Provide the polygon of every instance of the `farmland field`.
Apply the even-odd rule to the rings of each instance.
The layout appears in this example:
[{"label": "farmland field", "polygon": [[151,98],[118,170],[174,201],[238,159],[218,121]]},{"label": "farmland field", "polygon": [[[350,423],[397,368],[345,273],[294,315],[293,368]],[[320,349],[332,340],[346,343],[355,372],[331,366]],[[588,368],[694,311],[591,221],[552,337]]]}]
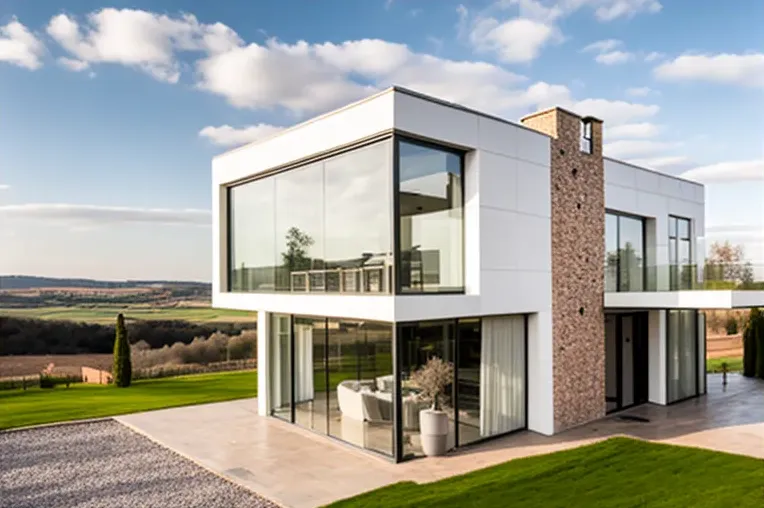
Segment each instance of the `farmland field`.
[{"label": "farmland field", "polygon": [[113,359],[113,354],[78,354],[76,355],[30,355],[0,356],[0,378],[11,377],[37,375],[52,362],[58,368],[79,368],[83,366],[105,370],[111,370]]},{"label": "farmland field", "polygon": [[104,324],[113,324],[118,313],[123,313],[127,321],[136,320],[183,320],[193,322],[239,322],[256,320],[256,314],[252,312],[218,309],[207,307],[178,307],[120,306],[98,305],[100,306],[75,307],[6,308],[0,307],[0,316],[23,318],[31,318],[51,320],[63,320]]}]

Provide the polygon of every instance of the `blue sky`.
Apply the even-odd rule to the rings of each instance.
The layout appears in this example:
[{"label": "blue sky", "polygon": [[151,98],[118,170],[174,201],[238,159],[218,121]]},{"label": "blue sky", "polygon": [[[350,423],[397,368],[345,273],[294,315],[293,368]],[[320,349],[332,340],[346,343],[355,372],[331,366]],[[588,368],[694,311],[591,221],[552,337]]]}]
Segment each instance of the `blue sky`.
[{"label": "blue sky", "polygon": [[338,0],[120,2],[71,1],[62,3],[4,0],[0,6],[0,244],[0,272],[79,277],[210,280],[210,159],[216,154],[396,83],[513,119],[541,107],[557,104],[605,119],[606,153],[672,174],[689,176],[706,184],[708,242],[721,238],[744,244],[749,258],[764,265],[764,31],[764,1],[744,0],[723,4],[713,0],[496,0],[492,1]]}]

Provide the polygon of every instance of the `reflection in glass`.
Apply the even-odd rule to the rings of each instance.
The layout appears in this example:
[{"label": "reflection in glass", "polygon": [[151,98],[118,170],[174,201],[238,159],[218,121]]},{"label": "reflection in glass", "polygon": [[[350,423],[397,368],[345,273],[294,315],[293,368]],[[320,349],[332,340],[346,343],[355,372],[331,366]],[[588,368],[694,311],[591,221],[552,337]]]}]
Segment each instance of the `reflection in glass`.
[{"label": "reflection in glass", "polygon": [[668,315],[668,332],[667,336],[668,348],[668,402],[673,402],[697,395],[698,366],[697,355],[698,348],[697,331],[697,310],[669,310]]},{"label": "reflection in glass", "polygon": [[463,209],[461,157],[454,153],[401,141],[399,145],[399,234],[401,263],[400,276],[401,292],[429,292],[460,291],[464,290],[463,261]]},{"label": "reflection in glass", "polygon": [[620,291],[642,291],[644,283],[644,268],[643,264],[644,252],[643,220],[623,216],[619,216],[619,252],[620,274]]},{"label": "reflection in glass", "polygon": [[671,216],[669,218],[669,241],[670,289],[675,290],[688,289],[692,289],[695,276],[695,269],[692,263],[692,259],[690,233],[690,220]]},{"label": "reflection in glass", "polygon": [[606,214],[605,227],[605,283],[606,291],[613,292],[618,291],[618,258],[619,254],[618,247],[618,217],[611,214]]},{"label": "reflection in glass", "polygon": [[329,425],[329,434],[360,447],[389,455],[393,455],[393,396],[394,384],[392,360],[392,326],[386,324],[360,321],[329,319],[328,359],[330,404]]},{"label": "reflection in glass", "polygon": [[325,355],[326,339],[326,319],[308,318],[295,316],[293,328],[294,332],[294,347],[295,419],[296,423],[317,432],[326,433],[327,429],[327,416],[328,408]]},{"label": "reflection in glass", "polygon": [[460,320],[457,325],[458,370],[457,389],[457,394],[459,414],[459,445],[467,444],[481,438],[481,375],[481,334],[480,319],[471,319],[469,320]]},{"label": "reflection in glass", "polygon": [[[454,363],[454,321],[446,322],[429,322],[401,326],[400,331],[402,336],[401,407],[401,418],[403,433],[403,455],[422,455],[420,435],[419,412],[430,407],[432,402],[421,398],[419,389],[410,379],[413,372],[425,365],[430,358],[438,357],[447,362]],[[456,445],[454,431],[453,385],[447,387],[443,396],[439,401],[442,407],[449,417],[448,449],[452,448]]]},{"label": "reflection in glass", "polygon": [[392,213],[391,196],[387,191],[391,185],[391,141],[385,141],[329,159],[325,162],[325,251],[327,292],[389,292],[392,272],[392,250],[391,231]]},{"label": "reflection in glass", "polygon": [[391,232],[392,226],[392,179],[391,140],[386,140],[308,165],[229,188],[229,239],[230,291],[346,292],[390,293],[393,261]]},{"label": "reflection in glass", "polygon": [[291,395],[292,383],[291,356],[291,320],[289,315],[271,314],[269,345],[270,367],[269,372],[270,380],[269,384],[273,415],[291,422]]},{"label": "reflection in glass", "polygon": [[275,176],[276,214],[275,238],[277,251],[276,291],[323,291],[324,235],[323,208],[324,210],[323,163],[317,163],[283,173]]},{"label": "reflection in glass", "polygon": [[274,272],[275,264],[274,216],[274,179],[265,179],[234,187],[229,189],[228,196],[229,203],[230,259],[231,268],[230,279],[230,291],[273,291],[275,286]]}]

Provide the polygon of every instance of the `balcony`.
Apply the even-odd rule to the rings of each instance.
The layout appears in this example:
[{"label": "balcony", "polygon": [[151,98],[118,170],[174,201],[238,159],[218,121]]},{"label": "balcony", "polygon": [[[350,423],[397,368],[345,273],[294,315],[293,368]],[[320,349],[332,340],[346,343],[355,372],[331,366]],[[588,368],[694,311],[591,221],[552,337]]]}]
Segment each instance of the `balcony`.
[{"label": "balcony", "polygon": [[611,308],[692,308],[719,309],[764,306],[764,265],[754,265],[750,263],[738,263],[720,264],[708,263],[704,265],[689,264],[685,265],[634,266],[626,267],[605,266],[605,306]]}]

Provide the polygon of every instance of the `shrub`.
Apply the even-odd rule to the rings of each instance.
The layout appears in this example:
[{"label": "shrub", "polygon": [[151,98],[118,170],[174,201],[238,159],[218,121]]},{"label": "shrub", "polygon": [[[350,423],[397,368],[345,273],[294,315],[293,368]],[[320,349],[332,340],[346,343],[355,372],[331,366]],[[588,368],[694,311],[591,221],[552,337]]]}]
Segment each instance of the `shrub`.
[{"label": "shrub", "polygon": [[129,387],[131,383],[132,373],[130,345],[128,341],[127,332],[125,328],[124,317],[121,313],[117,317],[116,332],[114,346],[114,357],[113,376],[114,384],[119,387]]},{"label": "shrub", "polygon": [[759,310],[755,308],[750,311],[743,337],[744,354],[743,363],[743,375],[749,377],[755,377],[757,373],[757,330],[756,330],[759,320]]},{"label": "shrub", "polygon": [[726,331],[727,335],[736,335],[738,332],[738,321],[734,315],[730,315],[727,319],[725,326]]}]

